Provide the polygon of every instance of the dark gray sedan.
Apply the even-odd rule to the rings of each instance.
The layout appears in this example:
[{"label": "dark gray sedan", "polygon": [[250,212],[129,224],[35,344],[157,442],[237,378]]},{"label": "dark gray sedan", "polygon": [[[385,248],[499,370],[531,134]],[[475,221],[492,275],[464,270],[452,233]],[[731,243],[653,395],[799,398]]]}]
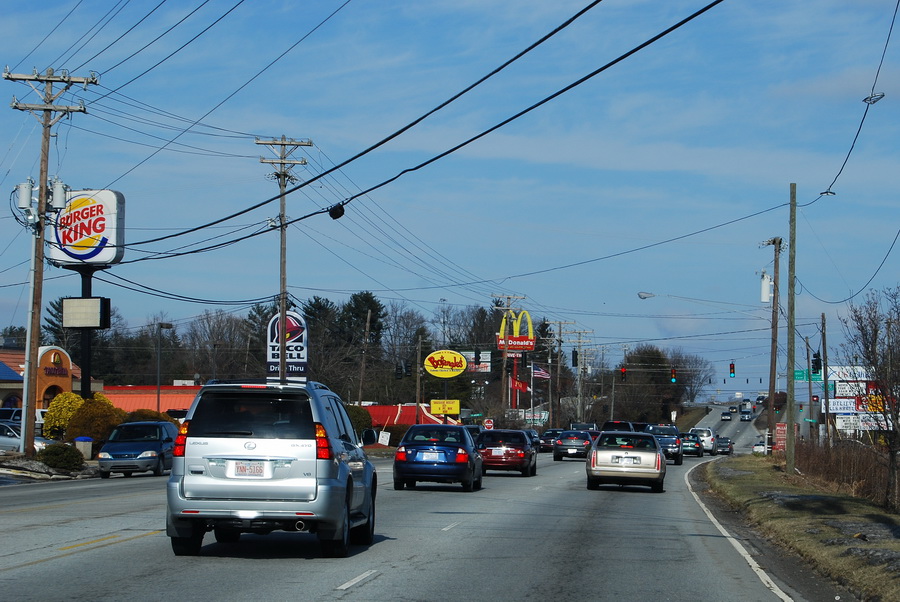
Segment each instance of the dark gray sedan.
[{"label": "dark gray sedan", "polygon": [[590,449],[593,440],[588,431],[562,431],[554,441],[553,446],[553,461],[560,461],[565,457],[577,457],[586,458]]}]

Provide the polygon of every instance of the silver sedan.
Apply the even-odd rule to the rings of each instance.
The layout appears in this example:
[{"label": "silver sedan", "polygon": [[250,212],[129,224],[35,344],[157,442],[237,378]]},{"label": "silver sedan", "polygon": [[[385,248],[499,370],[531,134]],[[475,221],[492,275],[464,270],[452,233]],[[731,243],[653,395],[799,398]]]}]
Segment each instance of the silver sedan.
[{"label": "silver sedan", "polygon": [[655,492],[663,492],[666,472],[666,462],[664,454],[655,437],[648,433],[624,432],[603,432],[593,443],[586,462],[587,489],[596,489],[602,484],[636,485],[648,486]]}]

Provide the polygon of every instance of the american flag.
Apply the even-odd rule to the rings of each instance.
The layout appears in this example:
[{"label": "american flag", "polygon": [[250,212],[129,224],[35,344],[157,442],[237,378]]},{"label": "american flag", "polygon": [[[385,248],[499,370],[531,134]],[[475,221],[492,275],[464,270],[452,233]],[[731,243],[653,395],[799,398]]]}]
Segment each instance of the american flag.
[{"label": "american flag", "polygon": [[534,378],[543,379],[550,379],[551,375],[548,371],[536,365],[532,364],[532,374]]}]

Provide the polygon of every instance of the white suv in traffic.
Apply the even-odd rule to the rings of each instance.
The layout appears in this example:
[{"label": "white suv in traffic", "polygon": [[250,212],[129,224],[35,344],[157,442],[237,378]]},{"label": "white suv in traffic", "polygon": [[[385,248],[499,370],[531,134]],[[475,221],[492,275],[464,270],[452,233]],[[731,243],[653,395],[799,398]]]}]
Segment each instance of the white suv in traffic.
[{"label": "white suv in traffic", "polygon": [[717,455],[718,451],[717,440],[717,433],[714,428],[706,427],[694,427],[689,430],[690,433],[697,434],[700,438],[704,451],[712,455]]},{"label": "white suv in traffic", "polygon": [[211,384],[201,389],[181,425],[173,453],[173,465],[167,487],[167,531],[175,555],[198,555],[205,532],[212,531],[219,543],[237,542],[241,533],[267,534],[276,531],[316,533],[325,556],[346,557],[351,542],[367,545],[373,542],[377,477],[338,395],[320,383],[305,384]]}]

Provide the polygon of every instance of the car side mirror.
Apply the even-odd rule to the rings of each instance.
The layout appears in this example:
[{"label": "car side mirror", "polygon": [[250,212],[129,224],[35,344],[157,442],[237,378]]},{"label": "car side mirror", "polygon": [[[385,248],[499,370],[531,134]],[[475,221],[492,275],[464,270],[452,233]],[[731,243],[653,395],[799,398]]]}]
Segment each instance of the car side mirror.
[{"label": "car side mirror", "polygon": [[377,432],[373,429],[366,429],[362,431],[361,437],[363,445],[371,445],[377,443]]}]

